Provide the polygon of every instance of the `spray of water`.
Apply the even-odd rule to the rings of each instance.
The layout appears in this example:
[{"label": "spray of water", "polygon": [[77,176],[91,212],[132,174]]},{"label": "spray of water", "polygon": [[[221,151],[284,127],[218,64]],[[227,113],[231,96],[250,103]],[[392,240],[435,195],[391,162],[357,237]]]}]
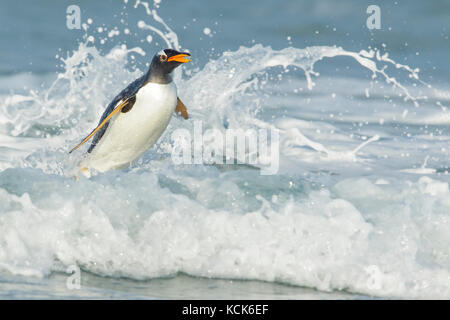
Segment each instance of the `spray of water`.
[{"label": "spray of water", "polygon": [[[103,275],[141,279],[173,275],[182,272],[195,276],[266,280],[311,287],[321,290],[340,290],[384,296],[413,297],[450,297],[448,212],[450,208],[448,184],[425,177],[416,182],[394,183],[389,176],[373,182],[364,178],[344,178],[330,188],[318,188],[295,176],[300,168],[327,169],[342,174],[341,167],[350,166],[354,172],[357,164],[367,171],[378,158],[367,161],[370,146],[380,145],[376,155],[393,151],[384,145],[386,137],[375,131],[363,139],[341,133],[333,123],[323,121],[311,122],[288,115],[274,120],[263,117],[270,109],[263,103],[270,98],[266,90],[274,73],[282,79],[291,68],[301,69],[304,76],[295,86],[304,85],[306,94],[315,94],[321,76],[314,69],[314,65],[338,57],[350,57],[374,76],[392,85],[404,102],[420,109],[427,99],[443,97],[442,91],[434,97],[414,96],[409,88],[388,74],[387,65],[406,73],[411,80],[428,87],[419,77],[419,70],[397,63],[379,51],[351,52],[335,46],[275,49],[260,45],[224,52],[218,59],[208,61],[204,67],[190,76],[178,74],[176,79],[180,94],[194,119],[203,121],[205,127],[222,131],[228,128],[273,128],[281,131],[282,169],[293,174],[262,178],[253,171],[221,171],[211,166],[174,167],[167,161],[155,159],[153,150],[128,172],[110,172],[90,180],[73,181],[65,176],[81,154],[68,156],[67,151],[93,128],[112,96],[145,70],[129,69],[131,54],[146,55],[142,48],[119,45],[102,55],[88,37],[68,56],[61,59],[63,70],[47,89],[0,97],[0,202],[3,211],[0,220],[0,269],[16,274],[45,276],[75,262],[85,270]],[[157,13],[158,2],[151,4],[138,0],[134,4],[135,11],[144,8],[150,20],[138,22],[138,27],[163,40],[168,47],[181,48],[177,35]],[[315,107],[286,99],[274,106],[280,109],[286,104],[294,104],[290,111]],[[169,153],[172,148],[168,134],[160,142],[158,151]],[[191,128],[191,122],[174,119],[167,132],[177,127]],[[314,132],[319,130],[334,132],[326,137],[331,141],[319,141]],[[443,103],[437,101],[442,113],[448,112]],[[426,158],[421,169],[428,170]]]}]

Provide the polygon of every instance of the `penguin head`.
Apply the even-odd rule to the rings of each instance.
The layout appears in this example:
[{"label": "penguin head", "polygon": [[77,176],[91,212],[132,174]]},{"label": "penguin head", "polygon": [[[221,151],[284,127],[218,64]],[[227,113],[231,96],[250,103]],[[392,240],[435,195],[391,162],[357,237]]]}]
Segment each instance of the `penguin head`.
[{"label": "penguin head", "polygon": [[160,80],[166,79],[173,70],[180,65],[191,61],[187,58],[191,55],[186,52],[181,52],[171,49],[164,49],[159,52],[153,57],[150,68],[151,78],[153,78],[153,81],[157,82]]}]

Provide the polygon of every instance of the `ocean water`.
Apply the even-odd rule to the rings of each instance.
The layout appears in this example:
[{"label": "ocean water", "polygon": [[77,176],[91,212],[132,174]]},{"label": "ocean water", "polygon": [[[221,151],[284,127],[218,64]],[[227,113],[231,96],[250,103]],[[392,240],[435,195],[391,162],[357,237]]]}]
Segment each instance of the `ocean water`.
[{"label": "ocean water", "polygon": [[[209,1],[60,1],[40,0],[25,4],[0,2],[0,299],[41,298],[174,298],[333,299],[398,298],[407,299],[450,299],[450,126],[449,1],[380,1],[381,30],[369,30],[366,25],[368,1]],[[188,108],[191,120],[173,118],[162,139],[129,168],[74,180],[73,171],[87,146],[69,155],[68,151],[93,129],[108,102],[128,83],[144,73],[154,53],[167,46],[190,51],[194,60],[175,73],[179,95]],[[179,127],[191,132],[200,120],[204,129],[273,129],[279,131],[279,170],[274,175],[261,175],[259,165],[174,164],[170,154],[175,147],[172,135]],[[81,8],[81,30],[66,28],[66,8],[74,3]],[[66,284],[71,266],[81,268],[81,289],[72,291]],[[216,147],[215,141],[205,141],[205,146]]]}]

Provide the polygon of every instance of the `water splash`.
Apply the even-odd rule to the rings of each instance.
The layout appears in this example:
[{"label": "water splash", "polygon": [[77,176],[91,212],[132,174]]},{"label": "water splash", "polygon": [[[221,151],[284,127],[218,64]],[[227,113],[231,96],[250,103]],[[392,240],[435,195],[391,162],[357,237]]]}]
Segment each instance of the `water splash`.
[{"label": "water splash", "polygon": [[[169,161],[156,158],[153,150],[130,170],[113,172],[76,182],[66,177],[67,170],[76,159],[68,158],[67,151],[96,124],[107,103],[122,87],[142,74],[144,70],[129,69],[129,54],[146,54],[142,48],[119,45],[104,54],[87,39],[74,52],[61,60],[64,68],[47,90],[10,95],[0,98],[0,141],[2,152],[0,156],[0,268],[14,274],[44,276],[61,269],[60,265],[79,264],[84,270],[106,276],[140,279],[175,275],[180,271],[194,276],[273,281],[327,290],[344,290],[387,297],[449,297],[449,184],[430,178],[395,180],[392,169],[384,176],[377,169],[376,184],[369,178],[347,176],[341,165],[349,166],[353,173],[366,176],[367,169],[392,168],[381,162],[380,155],[389,154],[389,166],[397,157],[397,149],[417,148],[417,144],[390,140],[385,127],[372,129],[363,134],[350,133],[327,119],[303,119],[295,111],[320,108],[320,104],[299,102],[302,96],[330,97],[330,92],[320,92],[321,75],[314,70],[315,65],[336,57],[351,57],[362,67],[394,87],[406,103],[419,104],[425,111],[427,98],[411,95],[411,89],[390,75],[386,66],[393,66],[426,87],[419,77],[419,70],[398,63],[377,51],[352,52],[333,46],[275,49],[259,45],[226,52],[189,77],[180,75],[176,79],[181,96],[193,118],[202,120],[206,127],[221,130],[229,128],[275,128],[282,132],[282,167],[288,174],[262,178],[253,170],[224,170],[210,166],[174,167]],[[180,48],[177,36],[147,3],[137,0],[135,9],[143,8],[158,25],[148,22],[138,23],[141,28],[161,37],[168,46]],[[294,67],[301,70],[301,77],[295,78],[295,91],[277,101],[267,90],[273,83],[277,93],[284,94],[287,87],[276,85],[281,81],[287,86],[287,73]],[[340,174],[340,180],[324,186],[312,172],[323,169]],[[170,154],[171,146],[167,133],[158,148]],[[191,122],[174,119],[168,133],[176,126],[190,128]],[[375,287],[368,286],[371,280],[369,271],[378,270],[379,281]],[[363,89],[360,93],[369,102],[378,96]],[[434,101],[442,108],[434,116],[448,112],[443,103]],[[357,89],[347,85],[338,95]],[[446,100],[445,90],[433,98]],[[289,105],[288,113],[271,111],[281,109]],[[329,98],[325,102],[330,109],[335,102]],[[271,110],[266,104],[268,100],[276,102]],[[306,180],[299,170],[305,168],[308,174]],[[327,133],[321,141],[318,131]],[[428,169],[427,158],[421,169]],[[274,117],[263,117],[271,112]]]}]

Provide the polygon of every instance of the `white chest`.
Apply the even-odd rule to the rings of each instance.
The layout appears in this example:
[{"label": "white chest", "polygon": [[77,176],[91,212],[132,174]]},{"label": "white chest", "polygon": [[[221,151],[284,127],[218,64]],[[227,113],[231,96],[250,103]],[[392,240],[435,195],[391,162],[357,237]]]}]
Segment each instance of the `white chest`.
[{"label": "white chest", "polygon": [[90,155],[89,165],[101,172],[128,164],[141,155],[158,140],[166,128],[176,107],[177,99],[177,95],[176,86],[172,83],[168,84],[159,84],[149,83],[139,90],[136,96],[136,101],[131,110],[125,113],[120,113],[113,118],[102,138]]}]

